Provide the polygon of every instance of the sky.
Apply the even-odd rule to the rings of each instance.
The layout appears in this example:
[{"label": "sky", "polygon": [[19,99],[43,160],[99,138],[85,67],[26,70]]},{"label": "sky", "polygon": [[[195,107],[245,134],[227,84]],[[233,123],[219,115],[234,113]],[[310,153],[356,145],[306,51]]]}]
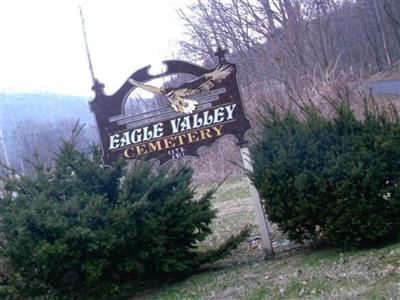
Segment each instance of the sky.
[{"label": "sky", "polygon": [[162,60],[176,58],[177,42],[184,34],[184,28],[176,12],[176,8],[181,8],[190,4],[193,0],[0,0],[0,92],[16,91],[21,92],[48,92],[61,94],[93,97],[94,94],[91,90],[92,82],[85,49],[79,7],[83,10],[89,47],[95,75],[105,86],[105,93],[113,94],[133,72],[142,67],[151,64],[158,71]]}]

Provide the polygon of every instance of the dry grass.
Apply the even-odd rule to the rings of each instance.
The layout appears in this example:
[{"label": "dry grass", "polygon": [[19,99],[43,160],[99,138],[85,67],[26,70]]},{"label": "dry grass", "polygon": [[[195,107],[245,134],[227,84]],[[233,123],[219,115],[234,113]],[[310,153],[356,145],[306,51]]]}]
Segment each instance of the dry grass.
[{"label": "dry grass", "polygon": [[369,81],[389,80],[391,80],[400,79],[400,61],[396,61],[398,62],[394,63],[393,67],[382,71],[375,74],[368,78]]}]

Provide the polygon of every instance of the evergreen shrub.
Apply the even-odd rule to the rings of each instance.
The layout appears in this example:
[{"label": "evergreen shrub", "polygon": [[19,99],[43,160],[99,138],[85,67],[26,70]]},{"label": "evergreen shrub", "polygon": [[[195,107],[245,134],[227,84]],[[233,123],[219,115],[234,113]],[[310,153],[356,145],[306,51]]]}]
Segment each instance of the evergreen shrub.
[{"label": "evergreen shrub", "polygon": [[262,131],[251,150],[251,154],[254,161],[254,171],[251,176],[263,199],[266,212],[272,222],[276,222],[291,240],[299,242],[321,238],[328,243],[335,246],[355,247],[372,246],[395,237],[400,227],[400,121],[398,113],[392,105],[389,109],[381,109],[370,99],[365,101],[362,117],[357,118],[348,98],[344,97],[338,100],[329,99],[329,103],[334,112],[333,116],[327,117],[312,105],[301,106],[301,113],[295,113],[292,109],[280,114],[273,107],[267,106],[266,113],[262,118]]},{"label": "evergreen shrub", "polygon": [[100,151],[96,148],[88,155],[76,150],[73,143],[64,142],[57,157],[54,171],[47,171],[38,164],[35,178],[24,177],[8,182],[0,206],[0,228],[2,236],[1,248],[3,292],[17,298],[30,298],[36,296],[44,296],[48,299],[96,299],[100,296],[118,294],[145,279],[160,280],[186,275],[201,264],[220,258],[239,243],[248,233],[247,229],[229,240],[219,248],[203,253],[196,251],[197,243],[211,233],[210,224],[215,215],[210,203],[213,193],[212,189],[199,199],[194,199],[194,189],[190,187],[192,171],[186,167],[172,171],[162,170],[156,173],[146,164],[138,164],[132,169],[128,169],[123,161],[119,161],[110,168],[102,168]]}]

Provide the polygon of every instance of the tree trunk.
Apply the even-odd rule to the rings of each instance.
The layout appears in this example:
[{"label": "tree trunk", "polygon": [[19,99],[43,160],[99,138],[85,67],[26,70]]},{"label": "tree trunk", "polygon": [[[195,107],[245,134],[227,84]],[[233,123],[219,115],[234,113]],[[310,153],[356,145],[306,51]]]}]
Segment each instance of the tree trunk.
[{"label": "tree trunk", "polygon": [[387,63],[391,66],[392,66],[392,60],[388,49],[386,36],[384,30],[381,20],[378,5],[377,0],[373,0],[375,14],[376,16],[380,32],[383,44],[384,51],[386,56]]}]

